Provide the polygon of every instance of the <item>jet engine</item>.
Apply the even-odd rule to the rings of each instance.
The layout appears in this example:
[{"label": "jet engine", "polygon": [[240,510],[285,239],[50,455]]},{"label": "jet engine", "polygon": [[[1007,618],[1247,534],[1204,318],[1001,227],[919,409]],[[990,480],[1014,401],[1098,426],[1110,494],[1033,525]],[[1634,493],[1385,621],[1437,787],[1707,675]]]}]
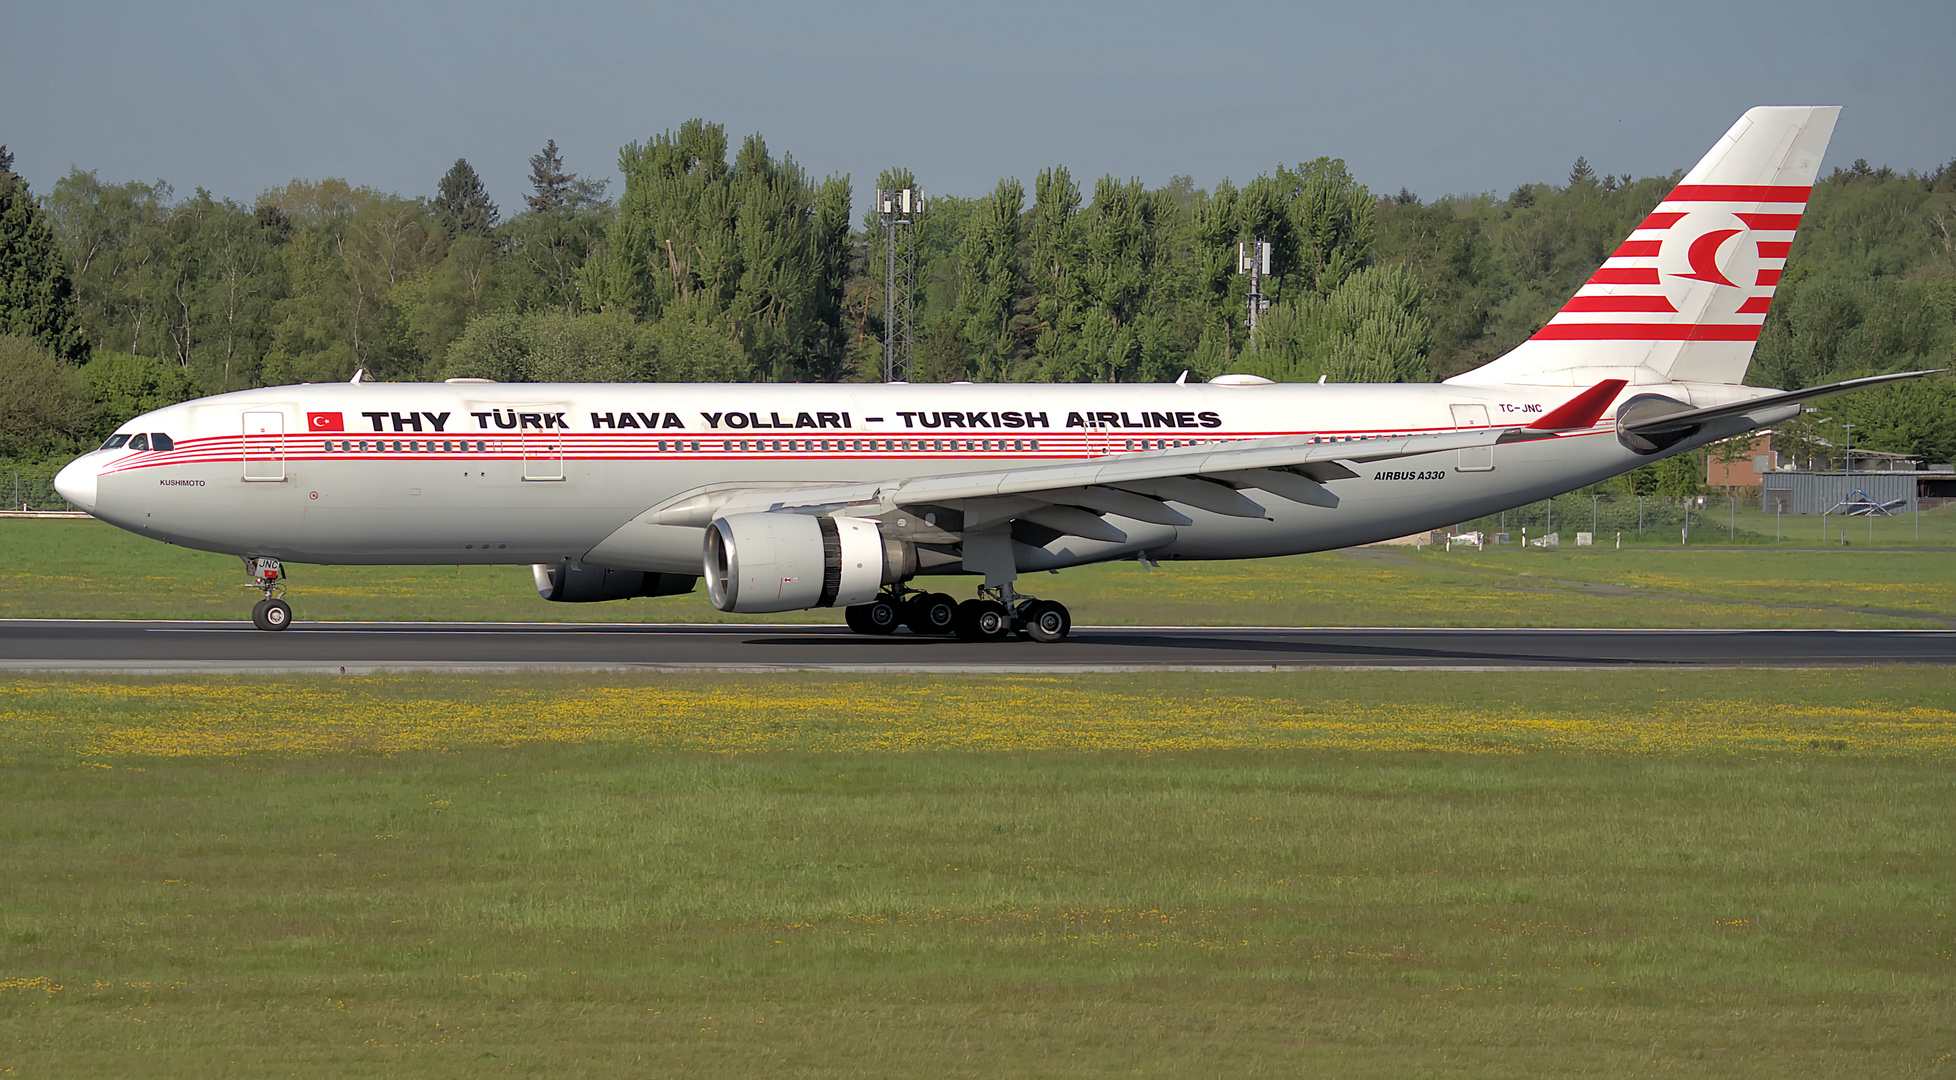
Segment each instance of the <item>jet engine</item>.
[{"label": "jet engine", "polygon": [[817,607],[846,607],[872,601],[883,585],[907,580],[918,571],[915,544],[883,537],[878,523],[870,519],[771,512],[732,515],[715,519],[705,531],[704,567],[709,597],[718,609],[731,612],[766,613]]},{"label": "jet engine", "polygon": [[681,595],[692,591],[698,580],[695,576],[615,569],[576,562],[532,565],[537,591],[547,601],[577,603],[600,602],[643,597]]}]

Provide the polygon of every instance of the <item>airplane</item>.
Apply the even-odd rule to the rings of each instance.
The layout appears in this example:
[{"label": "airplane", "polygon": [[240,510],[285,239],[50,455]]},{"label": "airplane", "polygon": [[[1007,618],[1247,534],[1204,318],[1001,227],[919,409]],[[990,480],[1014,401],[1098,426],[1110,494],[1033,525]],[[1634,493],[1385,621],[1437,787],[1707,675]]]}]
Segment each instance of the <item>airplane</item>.
[{"label": "airplane", "polygon": [[[1877,376],[1786,392],[1741,384],[1839,111],[1837,107],[1764,107],[1748,110],[1537,334],[1489,364],[1437,384],[1282,384],[1235,374],[1196,384],[512,384],[465,378],[434,384],[355,382],[258,388],[180,403],[139,416],[59,472],[55,487],[70,503],[119,528],[181,546],[239,556],[261,594],[252,621],[266,631],[291,625],[284,564],[530,564],[540,596],[553,602],[596,602],[689,593],[704,576],[709,601],[728,613],[842,608],[850,630],[1059,642],[1071,632],[1065,606],[1017,592],[1020,575],[1122,559],[1160,561],[1262,558],[1340,548],[1452,525],[1598,482],[1653,461],[1794,417],[1808,400],[1927,372]],[[963,601],[915,582],[938,575],[977,575],[975,595]]]}]

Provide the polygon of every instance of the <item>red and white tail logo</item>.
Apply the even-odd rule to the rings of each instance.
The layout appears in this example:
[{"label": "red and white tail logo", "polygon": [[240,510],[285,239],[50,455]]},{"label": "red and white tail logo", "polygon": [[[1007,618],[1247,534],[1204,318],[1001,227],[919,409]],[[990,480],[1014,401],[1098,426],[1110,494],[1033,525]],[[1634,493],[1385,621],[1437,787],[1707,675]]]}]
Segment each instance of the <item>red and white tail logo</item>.
[{"label": "red and white tail logo", "polygon": [[1839,111],[1838,107],[1762,107],[1749,110],[1631,234],[1550,321],[1528,341],[1491,364],[1448,381],[1467,383],[1525,383],[1590,386],[1605,378],[1622,378],[1634,386],[1680,381],[1737,384],[1744,377]]},{"label": "red and white tail logo", "polygon": [[1679,184],[1540,332],[1535,340],[1703,341],[1756,342],[1810,192],[1810,186]]}]

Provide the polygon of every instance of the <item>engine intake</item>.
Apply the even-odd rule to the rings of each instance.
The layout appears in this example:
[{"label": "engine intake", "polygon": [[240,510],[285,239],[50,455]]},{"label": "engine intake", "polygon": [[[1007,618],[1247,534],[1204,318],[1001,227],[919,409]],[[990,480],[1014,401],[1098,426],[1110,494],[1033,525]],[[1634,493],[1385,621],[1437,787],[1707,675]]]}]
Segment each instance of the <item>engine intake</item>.
[{"label": "engine intake", "polygon": [[696,576],[614,569],[575,562],[552,564],[533,564],[533,573],[538,593],[547,601],[577,603],[600,602],[643,597],[681,595],[691,592],[698,582]]},{"label": "engine intake", "polygon": [[871,519],[765,512],[717,517],[705,531],[704,568],[709,598],[720,611],[752,613],[778,612],[816,607],[844,607],[869,602],[884,585],[910,579],[918,570],[915,544],[882,537],[879,524]]}]

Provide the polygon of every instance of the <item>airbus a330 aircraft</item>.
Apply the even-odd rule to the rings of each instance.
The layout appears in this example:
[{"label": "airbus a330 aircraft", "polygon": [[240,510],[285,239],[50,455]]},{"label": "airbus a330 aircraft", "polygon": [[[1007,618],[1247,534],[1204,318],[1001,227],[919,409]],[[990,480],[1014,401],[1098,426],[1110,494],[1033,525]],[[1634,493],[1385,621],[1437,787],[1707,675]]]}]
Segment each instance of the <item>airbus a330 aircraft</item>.
[{"label": "airbus a330 aircraft", "polygon": [[[1740,385],[1838,113],[1832,106],[1750,109],[1537,335],[1496,361],[1440,384],[1276,384],[1240,375],[1195,385],[848,385],[361,383],[270,387],[195,400],[141,415],[60,473],[55,486],[71,503],[116,526],[178,545],[241,556],[263,596],[253,615],[262,630],[289,626],[282,562],[389,564],[530,564],[547,600],[581,602],[688,593],[702,575],[718,609],[745,613],[839,606],[858,633],[955,633],[966,640],[1063,640],[1071,626],[1065,607],[1016,592],[1019,575],[1112,560],[1242,559],[1311,552],[1386,539],[1499,512],[1796,415],[1805,399],[1901,377],[1883,376],[1786,393]],[[981,575],[972,600],[914,588],[919,575]]]}]

